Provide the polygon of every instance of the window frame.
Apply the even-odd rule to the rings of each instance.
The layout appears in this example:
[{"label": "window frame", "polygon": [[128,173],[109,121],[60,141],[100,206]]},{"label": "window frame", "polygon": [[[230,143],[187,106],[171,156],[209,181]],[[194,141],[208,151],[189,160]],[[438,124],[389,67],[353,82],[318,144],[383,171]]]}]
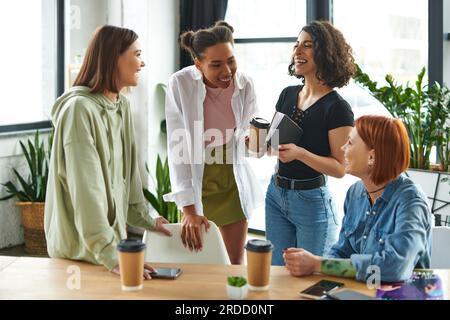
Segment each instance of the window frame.
[{"label": "window frame", "polygon": [[[57,52],[56,69],[56,93],[58,97],[64,92],[65,70],[64,66],[65,62],[64,55],[65,57],[65,0],[56,0],[56,10],[57,14],[56,21],[56,48]],[[52,129],[52,123],[49,119],[45,121],[31,122],[6,125],[0,125],[0,134],[20,132],[41,129]]]},{"label": "window frame", "polygon": [[428,49],[428,76],[430,84],[437,82],[442,86],[443,80],[444,42],[445,38],[444,29],[443,0],[428,0],[428,40],[429,44]]}]

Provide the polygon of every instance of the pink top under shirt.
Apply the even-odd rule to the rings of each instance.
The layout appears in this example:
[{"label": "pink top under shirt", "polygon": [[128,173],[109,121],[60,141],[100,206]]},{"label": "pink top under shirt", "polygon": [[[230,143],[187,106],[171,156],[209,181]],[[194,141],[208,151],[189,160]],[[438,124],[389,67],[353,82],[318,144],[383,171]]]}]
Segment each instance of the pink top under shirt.
[{"label": "pink top under shirt", "polygon": [[204,114],[205,146],[208,147],[218,147],[230,142],[233,136],[235,127],[236,127],[235,119],[231,104],[231,99],[234,92],[234,82],[233,80],[227,88],[213,88],[206,86],[206,96],[204,102]]}]

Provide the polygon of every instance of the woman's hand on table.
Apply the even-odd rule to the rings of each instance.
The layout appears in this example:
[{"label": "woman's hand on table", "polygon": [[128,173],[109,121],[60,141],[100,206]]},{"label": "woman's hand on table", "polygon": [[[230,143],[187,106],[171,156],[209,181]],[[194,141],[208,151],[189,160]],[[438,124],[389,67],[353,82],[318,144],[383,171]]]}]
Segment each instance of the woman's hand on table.
[{"label": "woman's hand on table", "polygon": [[321,262],[321,257],[314,255],[308,251],[300,248],[288,248],[283,250],[283,256],[285,263],[286,267],[293,276],[306,276],[311,274],[315,272],[320,272]]}]

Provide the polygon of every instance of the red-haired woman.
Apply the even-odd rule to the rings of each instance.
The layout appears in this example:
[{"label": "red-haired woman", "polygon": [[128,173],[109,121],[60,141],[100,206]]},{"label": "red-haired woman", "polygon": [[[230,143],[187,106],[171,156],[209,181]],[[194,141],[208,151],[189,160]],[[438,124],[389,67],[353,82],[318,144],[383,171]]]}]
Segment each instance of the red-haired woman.
[{"label": "red-haired woman", "polygon": [[338,242],[333,246],[327,257],[320,257],[300,248],[290,248],[285,250],[284,257],[288,270],[295,276],[307,275],[317,271],[336,276],[356,277],[357,280],[364,281],[375,270],[379,270],[380,280],[387,282],[405,281],[410,277],[414,268],[429,268],[430,261],[431,229],[431,215],[426,196],[421,189],[402,173],[407,169],[410,156],[410,144],[406,129],[400,120],[381,116],[364,116],[359,118],[346,143],[342,148],[345,153],[345,171],[361,179],[348,190],[344,206],[345,215]]}]

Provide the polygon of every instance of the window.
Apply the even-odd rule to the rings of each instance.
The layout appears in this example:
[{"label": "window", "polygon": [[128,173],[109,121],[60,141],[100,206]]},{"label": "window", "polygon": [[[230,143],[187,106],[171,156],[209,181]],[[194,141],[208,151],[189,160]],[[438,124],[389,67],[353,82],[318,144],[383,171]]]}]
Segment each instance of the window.
[{"label": "window", "polygon": [[67,70],[68,70],[65,83],[65,89],[71,87],[78,73],[90,39],[95,30],[99,27],[107,23],[108,10],[110,5],[107,0],[70,0],[70,5],[69,9],[70,17],[68,26],[69,28],[69,41],[66,42],[67,58]]},{"label": "window", "polygon": [[417,75],[423,67],[427,67],[428,59],[428,1],[420,0],[389,0],[369,1],[347,0],[333,0],[334,11],[333,15],[334,23],[344,34],[348,42],[352,45],[357,63],[362,67],[363,71],[369,74],[374,80],[383,82],[386,74],[390,72],[400,83],[414,83]]},{"label": "window", "polygon": [[[397,82],[405,84],[409,81],[412,86],[422,67],[427,67],[428,55],[428,35],[427,31],[428,15],[428,1],[418,0],[398,0],[394,1],[384,0],[377,1],[333,0],[333,17],[334,25],[343,32],[346,39],[353,48],[355,59],[362,69],[366,73],[374,80],[380,83],[385,83],[385,74],[392,74]],[[366,91],[352,81],[348,87],[338,90],[352,106],[356,117],[365,114],[389,114],[382,104],[375,99]]]},{"label": "window", "polygon": [[297,79],[287,75],[288,66],[290,62],[292,49],[299,32],[306,21],[306,1],[290,0],[283,0],[276,2],[269,0],[248,0],[244,1],[229,0],[225,19],[235,28],[234,36],[236,41],[235,52],[239,69],[252,77],[255,85],[261,116],[270,119],[273,115],[278,97],[282,89],[287,86],[298,83]]},{"label": "window", "polygon": [[[235,53],[239,70],[249,75],[254,81],[260,116],[270,121],[275,111],[275,106],[282,89],[290,85],[298,84],[299,80],[287,74],[293,46],[301,29],[306,23],[306,0],[281,0],[277,1],[267,0],[229,0],[225,20],[234,27],[235,47]],[[261,183],[262,189],[265,193],[277,159],[273,157],[264,157],[260,159],[249,158],[249,162]],[[264,206],[256,211],[249,223],[250,229],[265,230],[264,213]]]},{"label": "window", "polygon": [[2,88],[2,99],[0,123],[0,127],[26,123],[40,122],[50,119],[50,111],[57,94],[57,0],[16,0],[12,1],[1,1],[0,6],[0,34],[3,44],[0,53],[0,69],[3,75],[0,79],[0,88]]}]

